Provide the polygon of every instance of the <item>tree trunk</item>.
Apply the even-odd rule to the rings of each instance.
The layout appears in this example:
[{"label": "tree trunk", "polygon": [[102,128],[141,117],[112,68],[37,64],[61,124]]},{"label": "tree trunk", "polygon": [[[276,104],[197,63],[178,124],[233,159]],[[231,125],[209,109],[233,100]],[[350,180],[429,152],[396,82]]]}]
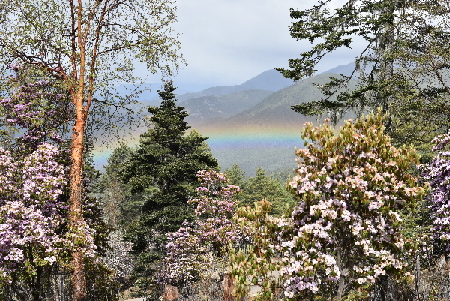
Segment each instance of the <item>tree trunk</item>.
[{"label": "tree trunk", "polygon": [[42,268],[41,266],[37,266],[36,269],[36,275],[34,276],[30,286],[32,290],[31,294],[33,299],[33,301],[38,301],[42,300],[41,295],[42,291],[43,293],[41,279],[42,272]]},{"label": "tree trunk", "polygon": [[343,296],[345,288],[345,279],[343,275],[342,274],[343,270],[342,257],[341,251],[341,247],[338,247],[337,252],[336,260],[337,264],[338,267],[341,272],[341,273],[338,284],[337,296],[337,300],[341,300]]},{"label": "tree trunk", "polygon": [[[392,49],[395,38],[395,29],[394,24],[390,24],[385,21],[384,27],[381,33],[377,38],[378,48],[378,58],[381,59],[380,68],[377,73],[377,80],[381,81],[384,84],[388,83],[393,76],[394,70],[394,62],[392,58],[388,58],[387,55]],[[382,94],[376,92],[377,104],[381,107],[383,115],[389,112],[390,107],[392,98],[384,93],[380,93]],[[384,8],[380,13],[383,15],[394,15],[397,6],[397,2],[393,0],[390,5]],[[389,114],[386,118],[385,127],[385,133],[391,134],[393,129],[392,128],[392,118]]]},{"label": "tree trunk", "polygon": [[222,282],[223,292],[223,300],[226,301],[233,301],[235,300],[233,296],[234,284],[234,279],[233,275],[229,274],[225,274]]},{"label": "tree trunk", "polygon": [[163,300],[170,301],[177,300],[180,296],[177,287],[167,284],[164,287],[163,297],[162,295]]},{"label": "tree trunk", "polygon": [[[83,223],[82,206],[82,175],[83,153],[83,143],[85,124],[84,112],[82,102],[82,96],[75,100],[77,118],[73,130],[71,150],[71,165],[69,178],[70,180],[70,197],[69,201],[70,205],[69,214],[71,230],[72,231],[78,232],[78,224]],[[86,295],[86,284],[83,258],[83,254],[78,245],[76,246],[72,255],[72,266],[73,270],[72,275],[72,284],[73,288],[72,299],[74,301],[80,301],[84,299]]]}]

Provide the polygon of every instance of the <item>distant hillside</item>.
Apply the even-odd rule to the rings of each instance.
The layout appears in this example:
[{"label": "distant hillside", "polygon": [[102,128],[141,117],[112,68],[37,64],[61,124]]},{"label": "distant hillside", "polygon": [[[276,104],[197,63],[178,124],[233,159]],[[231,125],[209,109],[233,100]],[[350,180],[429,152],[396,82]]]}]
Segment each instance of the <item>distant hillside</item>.
[{"label": "distant hillside", "polygon": [[295,112],[290,108],[294,105],[319,99],[323,97],[323,93],[313,84],[324,84],[329,81],[329,76],[334,76],[338,77],[340,75],[327,73],[315,76],[298,82],[290,86],[273,93],[269,95],[260,102],[251,108],[224,120],[212,120],[208,123],[203,125],[201,128],[220,128],[224,127],[231,128],[244,128],[250,126],[258,126],[263,128],[270,127],[274,125],[285,125],[289,128],[301,125],[306,121],[315,120],[315,118],[307,118]]},{"label": "distant hillside", "polygon": [[[331,76],[339,77],[339,74],[350,75],[354,68],[354,63],[346,65],[338,66],[330,70],[335,72],[327,72],[296,82],[283,78],[277,70],[268,70],[240,85],[231,87],[223,86],[210,88],[197,93],[190,93],[177,97],[181,100],[188,96],[201,95],[201,96],[189,98],[184,101],[180,101],[181,105],[185,106],[189,113],[196,117],[188,119],[195,127],[206,122],[205,127],[239,126],[240,127],[251,124],[268,125],[272,123],[303,123],[312,118],[306,118],[293,111],[291,107],[297,104],[316,100],[323,98],[323,93],[313,84],[326,84]],[[267,91],[275,91],[272,95]],[[240,91],[227,93],[227,91]],[[264,90],[267,92],[255,92]],[[251,88],[256,90],[246,90]]]},{"label": "distant hillside", "polygon": [[251,89],[264,90],[268,90],[273,92],[277,91],[294,83],[292,80],[284,78],[281,73],[273,69],[272,70],[268,70],[239,85],[231,86],[218,86],[209,88],[204,90],[200,92],[188,93],[176,96],[180,102],[182,102],[192,98],[197,98],[205,96],[217,96],[224,95],[232,93],[239,92]]},{"label": "distant hillside", "polygon": [[322,73],[329,73],[342,74],[346,76],[350,76],[354,70],[355,68],[355,64],[353,61],[352,63],[345,65],[340,65],[336,67]]},{"label": "distant hillside", "polygon": [[196,126],[213,119],[224,119],[233,116],[253,107],[262,101],[266,97],[272,93],[271,91],[263,90],[250,89],[244,91],[231,93],[224,95],[215,96],[213,95],[196,98],[192,98],[180,104],[185,107],[189,114],[187,120],[191,125]]}]

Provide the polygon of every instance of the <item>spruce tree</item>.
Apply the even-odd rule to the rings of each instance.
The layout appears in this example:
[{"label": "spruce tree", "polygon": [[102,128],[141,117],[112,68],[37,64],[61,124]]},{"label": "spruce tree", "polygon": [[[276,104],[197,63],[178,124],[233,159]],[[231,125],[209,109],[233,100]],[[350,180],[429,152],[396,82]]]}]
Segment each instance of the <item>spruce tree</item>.
[{"label": "spruce tree", "polygon": [[170,82],[165,84],[164,91],[158,91],[162,101],[160,107],[149,107],[148,111],[151,115],[150,120],[150,129],[142,135],[138,147],[131,156],[122,172],[123,181],[130,187],[131,193],[140,195],[144,201],[140,217],[129,227],[128,236],[134,245],[134,250],[139,256],[141,272],[148,275],[160,268],[156,263],[164,253],[164,246],[166,239],[166,234],[177,231],[185,220],[190,220],[195,216],[193,208],[187,202],[194,194],[197,183],[197,171],[210,168],[217,169],[218,165],[216,160],[212,155],[206,143],[207,138],[201,136],[196,130],[187,133],[189,127],[185,119],[188,115],[182,106],[177,106],[174,91],[175,89]]}]

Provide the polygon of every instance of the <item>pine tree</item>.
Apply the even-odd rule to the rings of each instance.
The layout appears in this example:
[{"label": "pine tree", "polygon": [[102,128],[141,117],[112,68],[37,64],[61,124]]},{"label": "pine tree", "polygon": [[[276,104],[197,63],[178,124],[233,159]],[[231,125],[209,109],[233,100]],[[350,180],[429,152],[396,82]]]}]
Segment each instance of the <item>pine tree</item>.
[{"label": "pine tree", "polygon": [[129,186],[122,181],[121,174],[125,166],[126,162],[131,156],[134,150],[122,142],[113,152],[106,162],[108,163],[105,167],[105,171],[101,176],[99,180],[95,185],[95,192],[98,193],[104,205],[105,217],[106,221],[111,228],[118,229],[127,224],[139,214],[142,203],[141,198],[132,195]]},{"label": "pine tree", "polygon": [[[348,0],[339,8],[332,10],[328,7],[332,0],[325,0],[311,8],[303,11],[291,9],[291,17],[295,20],[290,29],[291,36],[298,40],[307,40],[314,45],[311,49],[302,53],[298,59],[289,59],[289,69],[278,69],[284,76],[297,80],[313,75],[317,64],[327,55],[341,48],[351,48],[363,40],[367,47],[355,58],[356,66],[353,75],[330,78],[330,82],[320,87],[324,94],[322,99],[293,106],[294,110],[305,115],[331,114],[335,122],[349,110],[359,114],[381,107],[384,113],[390,113],[385,125],[387,134],[393,136],[395,144],[412,143],[422,152],[432,149],[429,141],[438,134],[446,132],[450,125],[448,117],[450,110],[448,102],[450,87],[447,80],[449,65],[450,28],[448,23],[449,1],[433,1],[429,0],[417,1],[403,0],[393,1],[389,0],[361,1]],[[349,87],[351,79],[355,87]],[[334,100],[333,95],[338,95]]]},{"label": "pine tree", "polygon": [[246,179],[245,172],[242,168],[241,168],[239,164],[234,164],[229,168],[227,168],[224,172],[224,173],[227,177],[228,180],[231,185],[236,185],[242,187],[244,183],[245,177]]}]

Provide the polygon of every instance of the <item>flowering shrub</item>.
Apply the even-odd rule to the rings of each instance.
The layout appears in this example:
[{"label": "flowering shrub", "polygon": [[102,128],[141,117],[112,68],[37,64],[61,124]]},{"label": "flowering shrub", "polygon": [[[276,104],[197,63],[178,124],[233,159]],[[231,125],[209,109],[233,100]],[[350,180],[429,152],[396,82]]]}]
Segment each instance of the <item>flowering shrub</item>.
[{"label": "flowering shrub", "polygon": [[169,242],[167,246],[166,268],[163,275],[163,282],[178,286],[189,285],[194,288],[193,282],[207,278],[217,278],[226,273],[233,279],[236,288],[233,293],[239,297],[244,297],[248,292],[248,286],[252,283],[260,285],[262,289],[257,300],[267,300],[275,295],[272,292],[273,286],[278,280],[276,275],[271,272],[280,271],[280,261],[274,256],[273,243],[278,242],[277,238],[273,239],[277,230],[280,230],[279,222],[286,219],[274,218],[269,215],[271,204],[265,200],[255,203],[255,207],[243,207],[237,208],[237,203],[234,199],[240,188],[234,185],[226,185],[227,180],[223,174],[210,170],[201,170],[197,175],[201,183],[197,189],[198,197],[188,202],[197,205],[195,212],[198,218],[192,223],[186,223],[176,232],[168,236]]},{"label": "flowering shrub", "polygon": [[[60,268],[71,268],[67,265],[71,251],[77,249],[89,256],[90,263],[94,262],[93,258],[97,251],[97,246],[104,236],[99,207],[87,198],[84,199],[86,222],[82,222],[73,227],[68,224],[68,215],[66,178],[69,161],[68,150],[64,148],[65,141],[62,137],[67,130],[67,123],[70,119],[72,107],[68,97],[68,92],[60,82],[47,80],[39,69],[12,66],[11,75],[2,78],[2,90],[6,92],[0,100],[0,112],[3,124],[14,132],[1,131],[1,143],[4,148],[0,148],[0,180],[3,184],[0,188],[0,300],[4,284],[11,283],[10,287],[20,287],[21,294],[27,291],[35,295],[34,299],[42,299],[43,286],[49,281],[48,276],[53,267],[53,263],[57,263]],[[60,152],[48,142],[56,143],[64,152]]]},{"label": "flowering shrub", "polygon": [[234,242],[238,236],[237,228],[231,220],[236,211],[237,203],[233,200],[233,196],[239,191],[239,187],[232,185],[226,185],[227,181],[224,174],[218,173],[213,170],[201,170],[197,175],[201,185],[197,188],[198,198],[192,199],[188,202],[197,205],[195,211],[197,218],[193,223],[186,223],[176,232],[168,235],[167,251],[167,255],[165,259],[166,267],[163,276],[163,281],[174,285],[187,284],[205,276],[214,262],[220,262],[220,255],[226,254],[226,250],[230,244]]},{"label": "flowering shrub", "polygon": [[50,81],[41,75],[41,72],[37,69],[26,69],[20,66],[11,66],[12,75],[2,83],[8,92],[7,97],[0,99],[0,106],[3,110],[4,121],[6,125],[21,130],[22,134],[16,147],[33,146],[33,150],[39,145],[46,141],[50,141],[60,142],[61,140],[59,133],[64,125],[70,120],[71,109],[71,104],[68,97],[68,93],[56,81]]},{"label": "flowering shrub", "polygon": [[0,147],[0,179],[2,183],[0,187],[0,283],[11,280],[14,275],[21,274],[33,273],[33,267],[51,264],[56,261],[59,253],[66,243],[65,238],[60,235],[60,229],[65,220],[67,205],[59,200],[63,188],[66,183],[63,166],[54,161],[58,154],[57,148],[48,144],[43,144],[34,152],[20,160],[14,159],[9,152]]},{"label": "flowering shrub", "polygon": [[251,296],[251,300],[258,301],[278,300],[280,288],[280,271],[282,267],[279,250],[281,238],[279,235],[285,229],[292,227],[291,219],[283,217],[274,217],[268,214],[271,210],[271,203],[264,199],[258,202],[255,202],[253,207],[247,206],[239,208],[235,218],[242,232],[244,237],[247,237],[248,244],[244,247],[237,249],[232,249],[230,256],[231,272],[235,279],[235,294],[238,299],[246,297],[249,293],[249,289],[250,285],[257,285],[259,288],[256,293]]},{"label": "flowering shrub", "polygon": [[133,269],[135,265],[133,261],[133,257],[131,256],[132,248],[132,243],[124,241],[123,234],[119,229],[110,233],[108,239],[108,243],[111,248],[106,251],[106,255],[100,258],[100,259],[109,269],[115,273],[115,277],[121,279],[126,278],[131,276]]},{"label": "flowering shrub", "polygon": [[298,196],[298,203],[292,214],[293,226],[289,232],[290,238],[282,242],[279,248],[284,264],[282,271],[286,298],[297,299],[319,296],[328,299],[336,297],[339,299],[352,290],[363,288],[360,292],[369,292],[368,288],[386,273],[399,274],[404,271],[406,263],[404,256],[407,247],[400,233],[402,222],[401,212],[414,204],[423,197],[425,190],[408,171],[411,164],[417,163],[418,157],[411,148],[395,148],[391,143],[390,139],[383,131],[383,117],[372,115],[367,117],[353,122],[347,121],[337,135],[327,124],[316,129],[308,122],[303,134],[306,149],[297,150],[298,160],[297,174],[290,184],[292,191]]},{"label": "flowering shrub", "polygon": [[[434,159],[428,164],[422,166],[422,176],[425,181],[428,181],[431,189],[429,200],[429,207],[433,224],[432,232],[435,240],[447,241],[450,240],[450,158],[449,144],[450,140],[450,131],[449,133],[438,136],[431,141],[436,144],[433,150],[439,152]],[[450,251],[450,247],[446,246],[446,251]]]}]

